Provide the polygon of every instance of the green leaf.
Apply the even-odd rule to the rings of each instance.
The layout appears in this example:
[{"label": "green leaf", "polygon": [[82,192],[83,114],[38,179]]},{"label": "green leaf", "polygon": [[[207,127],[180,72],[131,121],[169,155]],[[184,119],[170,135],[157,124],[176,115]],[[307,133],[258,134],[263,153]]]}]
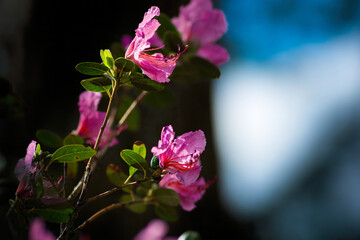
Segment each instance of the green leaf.
[{"label": "green leaf", "polygon": [[115,60],[115,64],[118,69],[123,71],[126,72],[134,72],[135,68],[135,64],[130,60],[122,57],[120,57]]},{"label": "green leaf", "polygon": [[61,147],[63,145],[63,141],[61,137],[56,134],[52,132],[47,130],[41,129],[36,132],[36,136],[37,140],[48,147],[57,148]]},{"label": "green leaf", "polygon": [[96,78],[92,78],[83,80],[80,82],[81,84],[86,90],[94,92],[108,92],[112,87],[112,83],[110,79],[103,77],[94,77]]},{"label": "green leaf", "polygon": [[115,164],[109,164],[106,169],[106,175],[109,181],[113,184],[117,186],[123,185],[127,177],[124,172],[119,169],[119,167],[114,165]]},{"label": "green leaf", "polygon": [[84,144],[84,140],[81,136],[74,134],[70,134],[64,138],[63,143],[64,145],[79,144]]},{"label": "green leaf", "polygon": [[38,156],[42,154],[42,152],[40,144],[37,144],[36,147],[35,152],[35,156]]},{"label": "green leaf", "polygon": [[138,169],[135,168],[131,166],[129,166],[129,174],[130,178],[136,173]]},{"label": "green leaf", "polygon": [[136,87],[141,90],[150,91],[161,91],[165,89],[165,87],[164,85],[160,83],[150,79],[146,77],[140,78],[136,77],[130,77],[130,80],[132,84]]},{"label": "green leaf", "polygon": [[169,77],[172,81],[174,81],[185,84],[189,84],[194,83],[200,79],[201,77],[199,70],[194,66],[188,63],[185,62],[181,65],[176,66],[176,67],[173,72]]},{"label": "green leaf", "polygon": [[106,66],[111,69],[114,67],[114,59],[109,49],[104,49],[106,50],[100,50],[100,55],[103,62],[105,66]]},{"label": "green leaf", "polygon": [[170,32],[166,32],[164,35],[163,40],[166,44],[166,46],[165,48],[170,51],[173,52],[177,53],[179,51],[179,47],[182,51],[185,47],[181,39],[176,33]]},{"label": "green leaf", "polygon": [[73,208],[70,207],[66,208],[45,208],[43,209],[35,208],[29,211],[39,216],[45,220],[46,221],[54,223],[64,223],[68,222],[70,218],[70,214],[72,214],[73,210]]},{"label": "green leaf", "polygon": [[140,141],[136,141],[133,145],[133,150],[134,152],[139,154],[139,155],[145,159],[146,157],[146,149],[145,144]]},{"label": "green leaf", "polygon": [[172,206],[174,207],[179,205],[180,204],[180,200],[179,196],[174,190],[166,188],[158,188],[153,191],[152,196],[160,203],[166,205]]},{"label": "green leaf", "polygon": [[178,220],[178,214],[176,210],[172,207],[168,205],[160,204],[156,204],[155,207],[155,211],[158,216],[163,219],[170,222],[173,222]]},{"label": "green leaf", "polygon": [[159,164],[159,160],[157,156],[154,155],[151,160],[150,163],[151,170],[152,169],[155,171],[160,168]]},{"label": "green leaf", "polygon": [[178,239],[179,240],[201,240],[201,238],[199,234],[200,233],[198,233],[194,231],[187,231],[185,232],[181,235],[180,236]]},{"label": "green leaf", "polygon": [[96,151],[89,147],[86,147],[82,145],[78,144],[72,144],[70,145],[66,145],[56,150],[51,157],[51,162],[55,161],[62,162],[74,162],[81,161],[87,159],[88,159],[96,154]]},{"label": "green leaf", "polygon": [[[132,204],[125,207],[127,208],[133,212],[139,214],[144,213],[146,210],[147,205],[144,203],[139,203],[135,204]],[[133,200],[132,197],[129,195],[122,195],[120,199],[120,203],[129,202]],[[136,196],[133,198],[135,198],[134,200],[138,200],[142,198],[140,198]]]},{"label": "green leaf", "polygon": [[160,16],[155,17],[159,22],[161,24],[159,28],[157,30],[157,32],[156,32],[160,39],[164,40],[163,38],[166,33],[169,32],[173,33],[179,37],[181,37],[181,36],[177,29],[173,24],[171,21],[171,19],[165,14],[161,13]]},{"label": "green leaf", "polygon": [[174,102],[174,97],[172,93],[167,89],[163,90],[165,91],[155,92],[150,92],[144,97],[143,102],[150,106],[160,108],[166,108],[172,106]]},{"label": "green leaf", "polygon": [[[138,108],[136,107],[135,107],[128,117],[126,121],[125,122],[127,125],[127,129],[130,131],[135,131],[139,128],[140,122],[140,113]],[[125,113],[128,108],[129,108],[133,101],[132,99],[128,97],[124,97],[121,101],[118,109],[117,116],[118,119],[122,119],[121,118]]]},{"label": "green leaf", "polygon": [[108,67],[102,64],[94,62],[82,62],[84,63],[80,63],[75,66],[76,70],[83,74],[88,75],[94,75],[92,76],[102,75],[106,73],[109,69]]},{"label": "green leaf", "polygon": [[120,152],[120,154],[121,158],[130,166],[139,170],[146,172],[146,170],[148,167],[147,163],[143,157],[137,153],[129,149],[125,149]]},{"label": "green leaf", "polygon": [[77,177],[78,169],[78,162],[68,162],[67,165],[67,174],[71,179],[75,179],[76,175]]},{"label": "green leaf", "polygon": [[205,59],[200,57],[194,56],[190,58],[189,64],[194,67],[197,68],[201,76],[206,78],[211,79],[219,78],[221,74],[221,73],[218,67],[212,63]]}]

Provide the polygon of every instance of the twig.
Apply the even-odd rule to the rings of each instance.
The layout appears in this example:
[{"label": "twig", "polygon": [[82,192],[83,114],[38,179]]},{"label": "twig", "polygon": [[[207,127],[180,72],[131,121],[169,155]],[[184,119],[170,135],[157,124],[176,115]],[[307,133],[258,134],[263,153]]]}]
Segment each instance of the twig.
[{"label": "twig", "polygon": [[88,203],[99,199],[108,195],[124,188],[137,185],[141,183],[149,180],[150,179],[145,179],[143,180],[137,181],[121,185],[117,187],[111,189],[107,191],[92,197],[85,200],[85,203]]},{"label": "twig", "polygon": [[[92,163],[96,157],[96,154],[95,156],[91,157],[88,162],[85,171],[79,198],[76,204],[73,212],[68,223],[67,223],[65,227],[58,238],[59,239],[66,239],[68,236],[72,227],[74,220],[75,217],[78,213],[79,209],[82,204],[83,199],[85,194],[90,177],[92,173],[91,169]],[[112,94],[109,101],[105,117],[101,127],[100,128],[94,147],[94,150],[97,151],[99,147],[103,133],[107,124],[110,114],[113,100],[117,90],[118,86],[118,85],[115,81],[115,85],[113,89]]]},{"label": "twig", "polygon": [[144,203],[152,201],[154,199],[149,198],[145,198],[140,200],[135,200],[127,202],[121,203],[116,203],[102,209],[97,212],[85,221],[74,230],[75,231],[81,230],[97,218],[102,215],[114,209],[115,209],[128,206],[134,204]]},{"label": "twig", "polygon": [[[146,91],[142,91],[140,95],[136,98],[126,111],[122,117],[119,121],[114,132],[110,137],[104,146],[100,149],[96,155],[96,159],[101,159],[108,149],[110,144],[116,136],[118,131],[120,130],[131,113],[142,99],[145,97],[148,92]],[[85,172],[81,179],[74,188],[70,195],[67,197],[68,201],[71,201],[75,199],[81,191],[84,180]],[[97,165],[97,161],[93,161],[92,165],[91,166],[91,172],[95,169]]]}]

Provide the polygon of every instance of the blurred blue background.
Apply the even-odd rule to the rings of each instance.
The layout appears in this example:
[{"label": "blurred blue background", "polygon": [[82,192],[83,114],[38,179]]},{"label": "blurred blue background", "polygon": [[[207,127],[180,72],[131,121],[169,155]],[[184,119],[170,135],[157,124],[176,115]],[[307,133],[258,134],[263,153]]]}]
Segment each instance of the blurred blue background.
[{"label": "blurred blue background", "polygon": [[360,53],[360,0],[241,0],[223,0],[216,3],[225,11],[229,25],[228,32],[222,40],[227,46],[232,57],[230,62],[223,66],[221,79],[213,83],[212,90],[212,102],[216,148],[218,155],[220,192],[223,206],[240,221],[254,221],[256,231],[261,239],[293,239],[297,240],[328,239],[360,239]]}]

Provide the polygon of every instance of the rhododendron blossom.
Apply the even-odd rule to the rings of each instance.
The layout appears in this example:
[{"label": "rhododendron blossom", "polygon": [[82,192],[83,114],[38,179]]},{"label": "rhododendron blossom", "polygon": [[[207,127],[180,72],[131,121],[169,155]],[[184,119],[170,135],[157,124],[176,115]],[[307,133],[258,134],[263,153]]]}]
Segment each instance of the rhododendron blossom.
[{"label": "rhododendron blossom", "polygon": [[161,139],[158,144],[158,147],[153,147],[151,150],[154,155],[158,157],[159,161],[159,165],[161,169],[166,169],[170,174],[175,174],[178,179],[182,182],[186,184],[192,183],[194,181],[198,178],[201,169],[200,160],[200,154],[204,151],[206,144],[206,140],[203,131],[199,130],[194,132],[190,132],[183,134],[175,139],[175,133],[171,125],[170,125],[163,128],[161,134]]},{"label": "rhododendron blossom", "polygon": [[213,9],[212,0],[192,0],[186,7],[180,7],[180,11],[179,16],[172,19],[173,24],[175,25],[182,36],[182,41],[192,41],[200,45],[196,54],[208,60],[218,66],[228,61],[230,57],[226,49],[223,47],[215,43],[227,30],[227,24],[224,13],[218,9]]},{"label": "rhododendron blossom", "polygon": [[46,228],[45,222],[40,218],[35,218],[31,223],[29,227],[28,238],[30,240],[56,240],[56,238],[54,234],[48,230]]},{"label": "rhododendron blossom", "polygon": [[212,182],[206,183],[205,181],[202,177],[200,178],[196,181],[192,183],[187,185],[183,183],[178,181],[177,177],[173,175],[168,173],[162,179],[159,183],[159,186],[162,187],[171,189],[175,191],[179,194],[180,200],[180,204],[183,209],[187,211],[191,211],[192,210],[196,207],[195,202],[196,202],[201,199],[201,198],[205,192],[205,190],[211,183]]},{"label": "rhododendron blossom", "polygon": [[[100,92],[94,92],[86,91],[81,93],[79,98],[78,107],[79,105],[80,118],[78,126],[74,133],[86,139],[87,139],[87,143],[91,144],[95,144],[101,126],[104,120],[106,114],[105,112],[97,111],[98,105],[102,96]],[[101,141],[99,146],[101,147],[105,145],[108,140],[112,135],[115,132],[107,125],[102,136]],[[112,146],[118,143],[118,142],[115,138],[111,141],[110,146]]]},{"label": "rhododendron blossom", "polygon": [[[33,160],[37,144],[37,141],[31,141],[27,148],[26,157],[19,160],[15,168],[15,174],[19,181],[19,184],[15,194],[22,199],[30,199],[40,197],[39,199],[43,204],[48,205],[59,203],[66,201],[66,198],[60,197],[58,193],[54,188],[53,184],[47,180],[42,178],[41,174],[41,166],[36,165]],[[42,184],[42,188],[43,192],[41,196],[37,191],[36,184],[38,183]],[[53,183],[57,187],[59,186],[63,178],[61,176],[57,183]]]},{"label": "rhododendron blossom", "polygon": [[134,238],[134,240],[175,240],[178,238],[174,237],[166,237],[166,235],[168,231],[168,224],[164,221],[159,219],[155,219],[151,221],[150,221],[147,226],[138,233]]},{"label": "rhododendron blossom", "polygon": [[170,79],[168,78],[173,71],[176,65],[176,61],[179,57],[180,54],[176,54],[175,56],[165,57],[160,53],[156,53],[152,55],[147,54],[146,51],[151,51],[157,49],[148,49],[151,45],[150,40],[154,35],[160,24],[154,17],[160,15],[160,11],[158,7],[153,6],[146,12],[142,21],[138,26],[138,27],[135,31],[136,34],[134,38],[127,49],[125,55],[126,58],[131,60],[141,68],[143,73],[153,80],[161,83],[170,81]]},{"label": "rhododendron blossom", "polygon": [[20,159],[17,164],[15,168],[15,174],[19,181],[19,183],[18,187],[16,191],[17,196],[23,199],[35,198],[36,196],[34,183],[36,178],[38,177],[37,169],[34,163],[33,164],[33,159],[36,148],[37,141],[31,141],[27,148],[27,152],[25,158]]}]

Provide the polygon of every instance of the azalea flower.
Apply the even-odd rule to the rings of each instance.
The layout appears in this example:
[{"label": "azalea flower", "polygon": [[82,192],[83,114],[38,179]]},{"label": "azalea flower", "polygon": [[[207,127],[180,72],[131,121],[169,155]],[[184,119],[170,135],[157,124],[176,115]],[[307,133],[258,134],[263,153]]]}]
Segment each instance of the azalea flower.
[{"label": "azalea flower", "polygon": [[214,9],[211,0],[191,0],[187,6],[180,8],[179,16],[172,19],[173,24],[175,25],[182,36],[182,41],[192,41],[199,45],[199,48],[196,54],[208,60],[218,66],[219,66],[226,62],[230,59],[228,52],[225,48],[215,43],[227,30],[227,24],[224,13],[218,9]]},{"label": "azalea flower", "polygon": [[159,167],[163,169],[172,174],[175,174],[178,180],[186,184],[189,184],[195,181],[198,177],[200,173],[201,168],[200,161],[200,154],[204,151],[206,144],[206,140],[203,131],[199,130],[192,132],[185,133],[175,139],[175,133],[171,125],[170,125],[163,128],[161,134],[161,138],[158,143],[158,147],[154,147],[150,150],[159,160]]},{"label": "azalea flower", "polygon": [[206,183],[205,181],[202,177],[192,183],[187,185],[182,182],[179,182],[177,177],[175,175],[167,173],[162,179],[159,183],[159,186],[164,188],[168,188],[173,190],[177,192],[180,198],[180,204],[182,208],[186,211],[190,211],[194,209],[196,207],[195,203],[202,198],[203,194],[204,194],[206,189],[212,182],[213,181]]},{"label": "azalea flower", "polygon": [[29,227],[28,238],[30,240],[56,240],[56,238],[54,234],[48,230],[46,229],[45,222],[40,218],[35,218],[31,223]]},{"label": "azalea flower", "polygon": [[154,219],[149,222],[147,226],[138,233],[134,238],[134,240],[175,240],[178,238],[174,237],[165,237],[168,231],[168,225],[165,221],[158,219]]},{"label": "azalea flower", "polygon": [[[79,98],[78,107],[79,105],[80,118],[78,126],[74,133],[86,139],[87,139],[87,143],[91,144],[95,144],[101,126],[104,120],[106,114],[105,112],[97,111],[98,105],[102,96],[100,92],[94,92],[86,91],[81,93]],[[106,146],[107,141],[112,135],[115,132],[107,125],[103,133],[99,147]],[[119,142],[114,138],[110,144],[111,147]]]},{"label": "azalea flower", "polygon": [[15,174],[19,181],[19,183],[18,187],[16,191],[16,195],[20,198],[25,199],[36,198],[35,180],[39,178],[36,165],[33,163],[33,159],[36,148],[37,142],[33,140],[28,146],[27,148],[27,152],[25,158],[21,158],[18,162],[15,168]]},{"label": "azalea flower", "polygon": [[159,16],[160,14],[160,10],[157,6],[153,6],[146,12],[142,21],[138,26],[138,27],[135,31],[136,34],[134,38],[131,42],[126,51],[125,56],[126,58],[131,60],[141,68],[143,73],[153,80],[161,83],[170,81],[170,79],[168,78],[173,71],[176,65],[176,61],[179,57],[181,53],[176,54],[175,56],[165,57],[160,53],[156,53],[152,55],[145,53],[148,51],[158,50],[156,49],[148,49],[151,45],[150,40],[154,35],[160,24],[154,17]]},{"label": "azalea flower", "polygon": [[[40,171],[41,171],[41,166],[36,165],[33,160],[37,144],[37,141],[31,141],[27,148],[26,157],[19,160],[15,168],[15,174],[19,181],[19,184],[15,194],[22,199],[28,199],[39,198],[42,203],[46,205],[50,205],[66,201],[66,198],[60,197],[58,193],[51,182],[47,180],[42,178]],[[42,188],[43,192],[37,192],[36,184],[42,184]],[[61,176],[57,183],[53,183],[58,188],[63,178]]]}]

